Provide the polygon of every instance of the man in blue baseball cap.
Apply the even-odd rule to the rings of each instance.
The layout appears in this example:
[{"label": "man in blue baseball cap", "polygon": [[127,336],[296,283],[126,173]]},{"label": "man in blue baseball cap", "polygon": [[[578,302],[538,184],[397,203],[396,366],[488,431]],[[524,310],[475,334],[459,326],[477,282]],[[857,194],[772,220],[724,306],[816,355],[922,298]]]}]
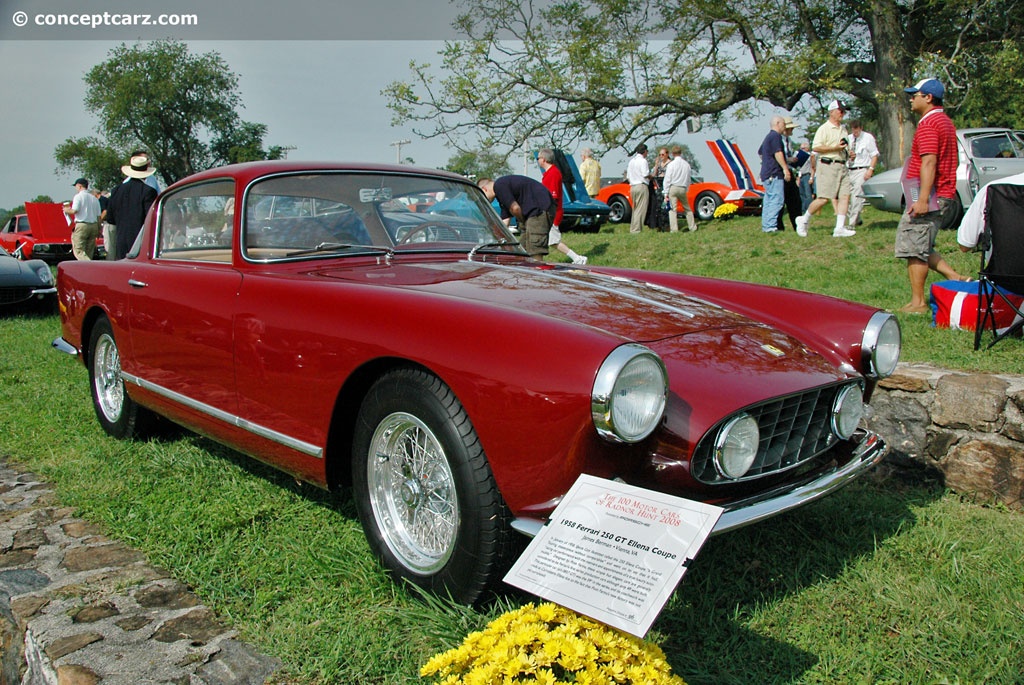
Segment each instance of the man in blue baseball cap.
[{"label": "man in blue baseball cap", "polygon": [[922,314],[931,312],[925,297],[925,286],[929,269],[937,271],[950,280],[964,280],[934,248],[939,228],[956,212],[958,151],[955,126],[943,110],[944,85],[936,79],[927,78],[904,90],[910,97],[910,108],[921,117],[912,143],[911,154],[904,169],[904,187],[907,208],[898,225],[895,243],[895,257],[907,260],[908,276],[911,288],[911,301],[897,311],[910,314]]}]

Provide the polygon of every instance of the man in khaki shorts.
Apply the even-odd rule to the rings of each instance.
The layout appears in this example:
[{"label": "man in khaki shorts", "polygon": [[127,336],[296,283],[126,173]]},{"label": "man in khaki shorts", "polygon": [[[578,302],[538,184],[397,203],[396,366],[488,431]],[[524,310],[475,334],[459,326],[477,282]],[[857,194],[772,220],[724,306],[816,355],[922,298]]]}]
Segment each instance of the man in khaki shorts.
[{"label": "man in khaki shorts", "polygon": [[838,100],[833,100],[829,107],[829,119],[817,129],[811,148],[817,154],[815,178],[816,184],[816,197],[808,207],[805,213],[796,219],[796,231],[799,236],[806,237],[810,218],[831,200],[836,200],[836,222],[832,237],[849,237],[855,235],[856,231],[846,228],[846,216],[852,189],[846,164],[847,157],[848,132],[842,123],[842,119],[847,110],[844,104]]}]

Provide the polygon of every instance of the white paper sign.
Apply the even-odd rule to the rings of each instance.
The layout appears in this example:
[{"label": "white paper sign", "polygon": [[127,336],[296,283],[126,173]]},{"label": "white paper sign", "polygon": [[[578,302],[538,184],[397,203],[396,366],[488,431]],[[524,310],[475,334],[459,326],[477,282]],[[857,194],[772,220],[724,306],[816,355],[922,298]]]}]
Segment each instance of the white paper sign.
[{"label": "white paper sign", "polygon": [[718,507],[587,475],[581,475],[551,516],[549,522],[527,548],[503,580],[507,583],[641,638],[646,634],[686,570],[686,566],[696,555],[724,510]]}]

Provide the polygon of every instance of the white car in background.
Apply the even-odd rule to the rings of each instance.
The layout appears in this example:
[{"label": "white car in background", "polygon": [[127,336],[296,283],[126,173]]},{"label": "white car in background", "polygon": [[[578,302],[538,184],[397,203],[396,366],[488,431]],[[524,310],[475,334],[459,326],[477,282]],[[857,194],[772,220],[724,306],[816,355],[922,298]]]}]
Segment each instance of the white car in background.
[{"label": "white car in background", "polygon": [[[965,209],[970,203],[979,187],[991,181],[1019,173],[1024,172],[1024,136],[1022,132],[1003,128],[969,128],[956,131],[960,150],[960,162],[957,173],[958,200]],[[864,183],[862,194],[872,206],[880,210],[901,213],[906,210],[901,182],[902,167],[878,174]]]}]

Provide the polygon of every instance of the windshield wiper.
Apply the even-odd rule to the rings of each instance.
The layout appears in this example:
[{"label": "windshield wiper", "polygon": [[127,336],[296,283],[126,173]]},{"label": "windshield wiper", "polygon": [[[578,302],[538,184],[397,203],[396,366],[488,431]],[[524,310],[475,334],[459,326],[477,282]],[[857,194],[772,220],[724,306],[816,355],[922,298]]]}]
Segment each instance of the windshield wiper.
[{"label": "windshield wiper", "polygon": [[352,249],[382,253],[392,258],[394,254],[391,248],[372,245],[352,244],[348,243],[326,242],[322,242],[313,247],[287,253],[285,257],[290,257],[321,253],[330,253]]},{"label": "windshield wiper", "polygon": [[467,255],[467,260],[472,260],[477,253],[483,250],[508,246],[511,245],[519,245],[518,241],[513,241],[506,239],[496,242],[484,243],[474,246]]}]

